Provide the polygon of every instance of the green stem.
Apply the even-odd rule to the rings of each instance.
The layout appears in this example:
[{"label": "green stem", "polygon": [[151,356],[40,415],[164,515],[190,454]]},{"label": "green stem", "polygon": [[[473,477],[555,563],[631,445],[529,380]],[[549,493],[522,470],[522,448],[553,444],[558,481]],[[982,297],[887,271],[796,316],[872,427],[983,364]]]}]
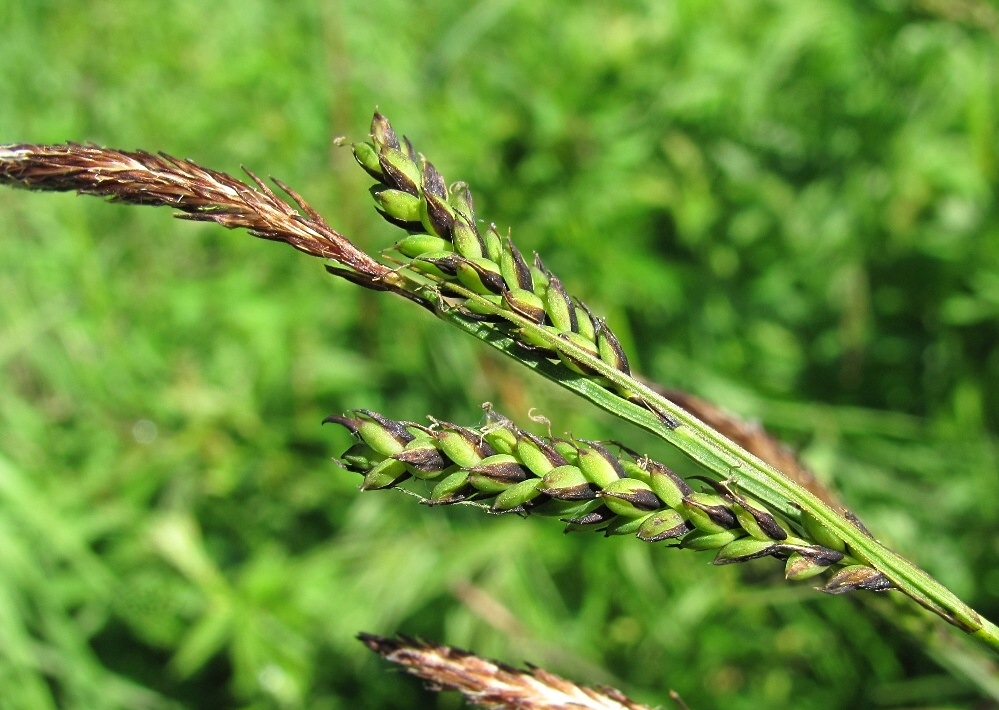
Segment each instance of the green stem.
[{"label": "green stem", "polygon": [[[931,576],[863,532],[844,515],[834,510],[810,492],[633,377],[615,369],[582,349],[513,312],[492,304],[456,283],[445,283],[438,286],[461,298],[474,300],[482,309],[505,320],[573,360],[584,364],[615,385],[635,393],[648,405],[648,409],[618,396],[593,379],[575,374],[562,365],[543,359],[533,359],[525,355],[522,346],[491,323],[470,319],[458,309],[442,305],[438,310],[439,317],[484,341],[514,359],[617,416],[644,428],[672,444],[723,479],[732,482],[794,520],[805,510],[850,546],[852,555],[880,572],[900,590],[918,603],[999,652],[999,628],[981,616]],[[414,279],[404,270],[398,273],[416,289],[426,289],[424,278]],[[670,419],[679,425],[669,426]]]}]

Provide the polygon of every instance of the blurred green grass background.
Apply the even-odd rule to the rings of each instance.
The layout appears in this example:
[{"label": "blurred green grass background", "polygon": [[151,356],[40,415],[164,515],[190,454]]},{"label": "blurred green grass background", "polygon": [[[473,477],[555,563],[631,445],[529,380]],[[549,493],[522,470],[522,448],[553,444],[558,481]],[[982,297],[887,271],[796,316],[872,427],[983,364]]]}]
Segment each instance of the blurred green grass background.
[{"label": "blurred green grass background", "polygon": [[[344,233],[375,252],[397,238],[368,205],[366,178],[333,137],[363,138],[376,105],[451,179],[471,183],[480,216],[509,227],[524,252],[534,251],[623,336],[639,371],[666,385],[685,388],[770,427],[791,444],[876,532],[992,618],[999,618],[997,430],[999,426],[997,132],[999,12],[982,0],[840,2],[810,0],[578,3],[382,1],[90,3],[0,1],[0,142],[90,141],[115,147],[161,150],[235,173],[242,164],[290,183]],[[318,424],[326,414],[364,406],[397,418],[478,422],[484,400],[523,423],[534,406],[561,432],[623,440],[668,459],[672,454],[399,301],[330,279],[318,263],[286,248],[208,225],[172,221],[166,211],[109,206],[91,198],[2,190],[0,211],[0,708],[456,708],[456,697],[430,695],[371,656],[353,637],[359,631],[418,634],[518,663],[525,660],[584,681],[614,683],[645,702],[665,704],[672,687],[694,708],[988,707],[979,686],[933,661],[909,635],[849,602],[781,582],[773,560],[713,569],[705,556],[597,536],[563,536],[552,521],[487,518],[472,511],[424,509],[397,493],[365,494],[328,460],[347,442]]]}]

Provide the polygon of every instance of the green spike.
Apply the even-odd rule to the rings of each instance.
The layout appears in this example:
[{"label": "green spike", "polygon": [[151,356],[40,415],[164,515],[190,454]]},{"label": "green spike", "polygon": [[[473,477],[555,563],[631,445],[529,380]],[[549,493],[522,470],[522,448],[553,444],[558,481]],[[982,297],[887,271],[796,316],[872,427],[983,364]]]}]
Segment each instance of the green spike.
[{"label": "green spike", "polygon": [[538,490],[542,482],[541,478],[530,478],[513,485],[498,494],[492,505],[493,511],[506,511],[519,508],[543,494]]},{"label": "green spike", "polygon": [[395,249],[405,256],[412,258],[431,255],[447,254],[452,252],[452,244],[446,240],[436,236],[424,234],[414,234],[403,238],[395,244]]},{"label": "green spike", "polygon": [[582,441],[578,448],[578,465],[587,479],[601,489],[605,488],[615,481],[625,478],[625,473],[618,460],[603,446],[594,442]]}]

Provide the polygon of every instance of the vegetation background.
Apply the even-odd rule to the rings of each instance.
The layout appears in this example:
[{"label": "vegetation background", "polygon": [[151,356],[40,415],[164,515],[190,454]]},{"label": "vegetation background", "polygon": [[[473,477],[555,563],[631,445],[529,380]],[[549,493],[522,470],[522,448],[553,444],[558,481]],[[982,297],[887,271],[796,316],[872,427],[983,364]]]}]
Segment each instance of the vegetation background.
[{"label": "vegetation background", "polygon": [[[253,0],[73,3],[0,1],[0,142],[90,141],[115,147],[161,150],[235,173],[241,165],[288,181],[348,236],[375,252],[397,238],[368,205],[367,179],[333,137],[363,138],[377,105],[450,179],[471,182],[480,215],[509,227],[525,253],[534,250],[626,340],[637,370],[666,385],[685,388],[767,425],[792,444],[873,530],[993,619],[999,618],[999,386],[999,232],[997,158],[999,12],[983,0],[758,0],[578,2],[398,0],[282,3]],[[395,492],[358,495],[356,481],[328,461],[347,441],[318,423],[326,414],[364,406],[398,418],[479,422],[483,400],[524,424],[530,406],[551,418],[555,431],[623,440],[659,456],[671,455],[641,433],[608,419],[398,299],[361,292],[290,249],[208,225],[174,222],[165,211],[110,206],[93,199],[2,190],[0,211],[0,708],[456,708],[456,697],[436,698],[378,661],[353,638],[358,631],[419,634],[513,662],[530,661],[583,681],[614,683],[648,703],[665,703],[672,687],[694,708],[984,707],[975,688],[929,659],[916,640],[851,602],[783,582],[772,559],[733,569],[708,566],[710,557],[601,536],[563,536],[554,521],[492,518],[467,510],[427,510]]]}]

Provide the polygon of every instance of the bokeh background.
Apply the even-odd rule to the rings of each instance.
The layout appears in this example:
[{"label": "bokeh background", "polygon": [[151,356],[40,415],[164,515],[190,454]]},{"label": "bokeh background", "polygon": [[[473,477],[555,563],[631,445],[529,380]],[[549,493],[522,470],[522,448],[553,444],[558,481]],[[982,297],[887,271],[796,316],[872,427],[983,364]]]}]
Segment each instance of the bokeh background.
[{"label": "bokeh background", "polygon": [[[397,238],[370,208],[366,177],[332,138],[363,139],[376,106],[450,179],[470,182],[480,216],[509,227],[524,252],[535,251],[623,337],[637,370],[663,384],[692,391],[775,430],[881,536],[994,619],[999,617],[997,433],[999,429],[998,11],[985,0],[746,0],[537,3],[524,0],[279,2],[260,0],[77,3],[0,1],[0,142],[90,141],[115,147],[161,150],[233,173],[242,165],[293,185],[339,229],[373,252]],[[457,697],[435,696],[376,659],[353,638],[360,631],[422,635],[516,663],[530,661],[579,680],[616,684],[644,702],[666,704],[672,687],[694,708],[995,707],[995,669],[954,670],[977,661],[975,650],[930,651],[920,624],[882,604],[878,611],[783,582],[773,560],[713,569],[709,555],[671,551],[629,539],[562,535],[556,521],[492,518],[467,510],[426,509],[396,492],[358,494],[355,480],[329,461],[348,441],[319,423],[326,414],[363,406],[402,419],[442,418],[474,425],[486,400],[524,424],[533,406],[560,432],[622,440],[697,473],[642,433],[609,419],[402,301],[331,279],[316,259],[221,228],[172,220],[167,211],[107,205],[96,199],[2,189],[0,210],[0,708],[49,708],[457,708]]]}]

